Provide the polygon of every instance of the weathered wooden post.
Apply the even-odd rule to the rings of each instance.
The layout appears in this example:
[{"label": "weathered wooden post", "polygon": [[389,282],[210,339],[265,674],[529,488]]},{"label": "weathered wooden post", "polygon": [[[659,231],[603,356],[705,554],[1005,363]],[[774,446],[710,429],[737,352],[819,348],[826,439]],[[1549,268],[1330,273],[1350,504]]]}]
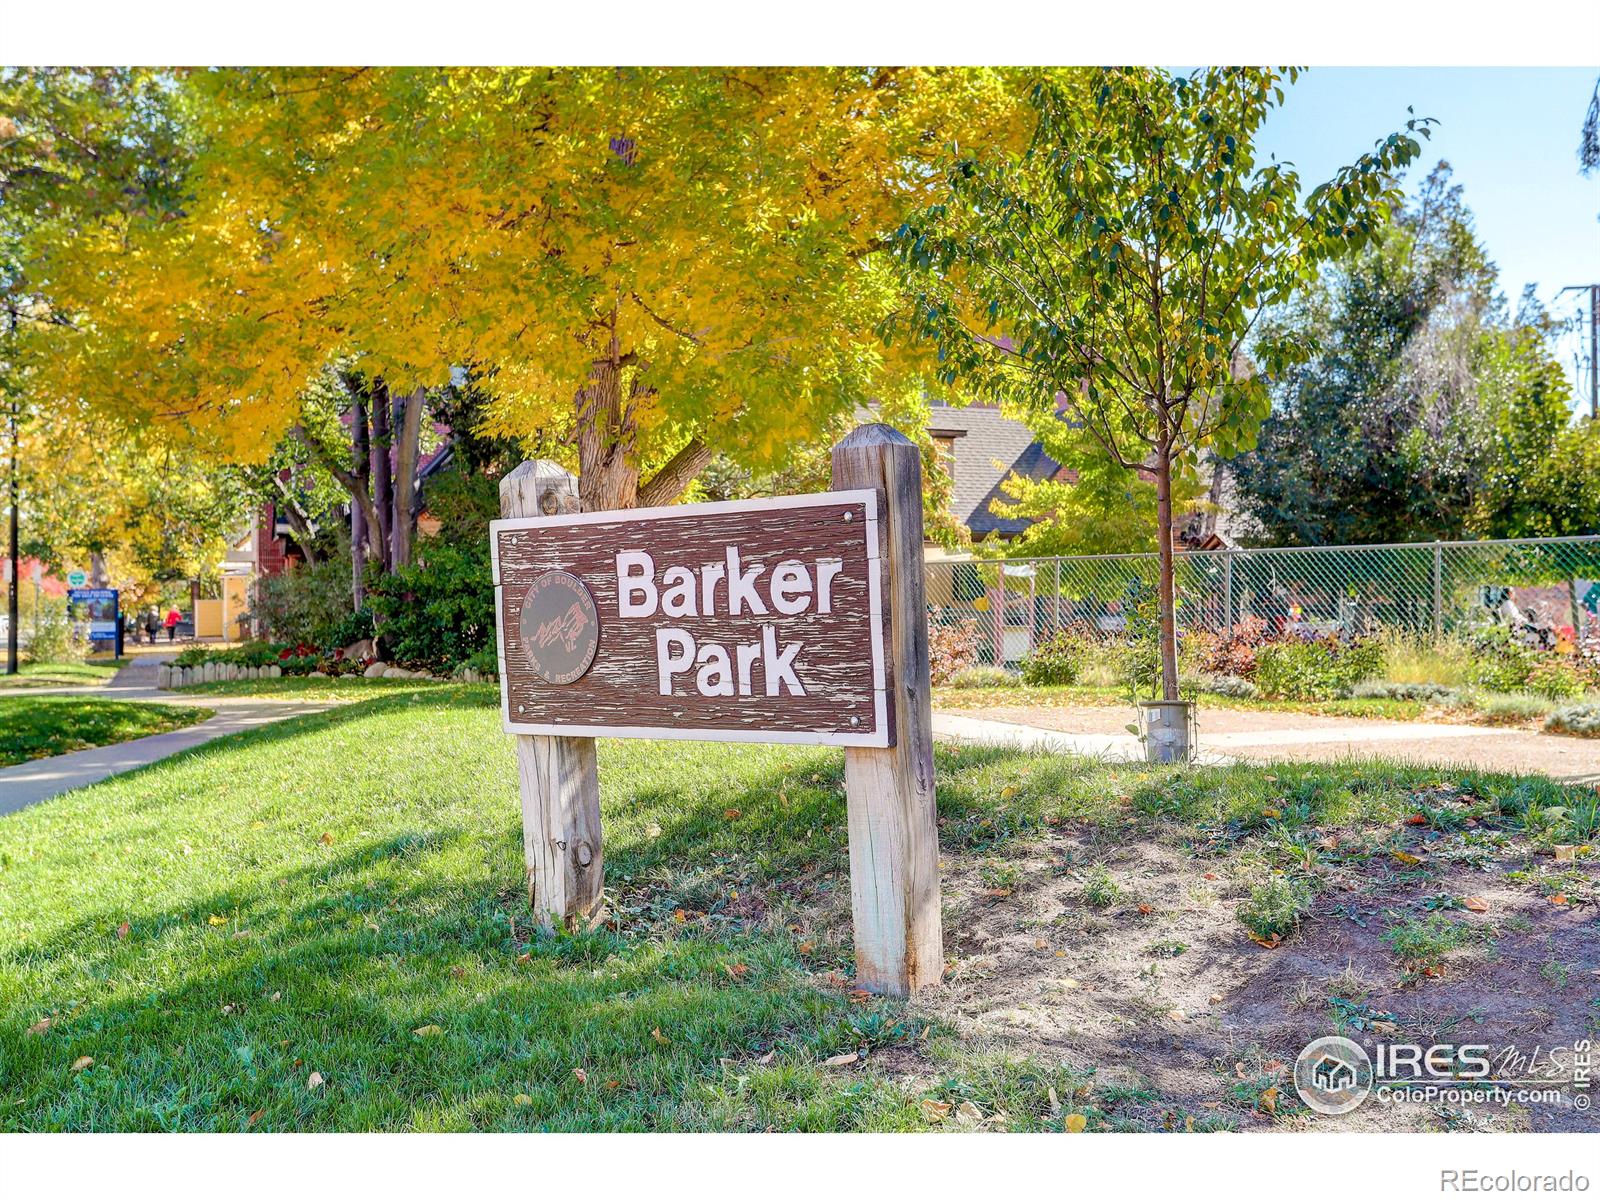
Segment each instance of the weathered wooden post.
[{"label": "weathered wooden post", "polygon": [[[603,888],[602,838],[595,740],[591,737],[519,735],[515,737],[523,817],[523,838],[530,902],[544,928],[583,928],[598,918]],[[549,517],[580,512],[576,478],[555,462],[543,459],[523,462],[500,481],[501,515],[507,518]]]},{"label": "weathered wooden post", "polygon": [[920,453],[913,442],[888,425],[874,424],[855,429],[832,452],[832,485],[837,490],[880,488],[886,501],[879,520],[883,608],[888,619],[886,672],[893,742],[886,748],[846,747],[845,766],[857,984],[867,990],[899,996],[939,983],[944,968],[923,555],[924,551]]}]

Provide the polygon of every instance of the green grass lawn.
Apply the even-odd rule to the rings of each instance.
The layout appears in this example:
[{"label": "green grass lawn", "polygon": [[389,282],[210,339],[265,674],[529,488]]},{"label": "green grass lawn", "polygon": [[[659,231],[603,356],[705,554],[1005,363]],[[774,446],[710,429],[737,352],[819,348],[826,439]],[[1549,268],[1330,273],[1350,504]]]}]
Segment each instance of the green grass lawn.
[{"label": "green grass lawn", "polygon": [[[912,1006],[851,993],[842,754],[825,748],[605,741],[600,751],[610,923],[590,935],[544,939],[533,930],[524,889],[515,765],[490,687],[418,688],[258,729],[0,820],[0,1130],[887,1130],[927,1128],[924,1104],[971,1102],[1016,1130],[1061,1129],[1060,1098],[1093,1129],[1119,1128],[1115,1094],[1080,1073],[973,1045]],[[1116,830],[1217,826],[1262,832],[1268,803],[1300,822],[1399,820],[1434,773],[1381,766],[1221,768],[1175,773],[995,750],[939,750],[941,838],[951,865],[1036,839],[1065,820]],[[1541,780],[1478,782],[1575,812],[1584,794]],[[915,1075],[894,1064],[909,1055],[923,1066]],[[865,1050],[864,1063],[826,1063]]]},{"label": "green grass lawn", "polygon": [[0,689],[19,687],[47,687],[101,685],[109,681],[119,669],[119,663],[109,661],[74,663],[20,663],[18,676],[0,675]]},{"label": "green grass lawn", "polygon": [[208,709],[106,700],[69,695],[17,696],[0,696],[0,767],[104,745],[108,745],[182,728],[212,715]]}]

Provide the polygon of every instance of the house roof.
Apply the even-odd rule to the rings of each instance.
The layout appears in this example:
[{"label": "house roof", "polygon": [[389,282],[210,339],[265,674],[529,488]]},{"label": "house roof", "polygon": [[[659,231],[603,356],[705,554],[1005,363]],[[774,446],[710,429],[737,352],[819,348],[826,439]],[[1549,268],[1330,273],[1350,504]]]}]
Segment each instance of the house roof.
[{"label": "house roof", "polygon": [[999,484],[1013,472],[1031,479],[1051,479],[1061,468],[1040,446],[1027,426],[988,406],[971,405],[966,407],[936,406],[930,411],[929,428],[936,436],[951,436],[954,453],[954,474],[951,504],[952,515],[968,527],[975,538],[992,535],[1011,536],[1025,531],[1032,522],[1024,518],[1000,518],[990,511],[991,500],[1004,497]]}]

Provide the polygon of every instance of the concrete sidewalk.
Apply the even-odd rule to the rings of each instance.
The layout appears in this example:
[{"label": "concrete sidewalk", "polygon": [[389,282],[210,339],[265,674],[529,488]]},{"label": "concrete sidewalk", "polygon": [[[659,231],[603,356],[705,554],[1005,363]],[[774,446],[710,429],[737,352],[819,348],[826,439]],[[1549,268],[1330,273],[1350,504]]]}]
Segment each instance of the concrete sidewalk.
[{"label": "concrete sidewalk", "polygon": [[[1292,712],[1202,709],[1198,736],[1199,762],[1206,763],[1381,759],[1400,763],[1545,775],[1565,783],[1600,784],[1600,740],[1549,735],[1518,728],[1323,716]],[[934,712],[935,736],[976,743],[1085,755],[1113,761],[1142,761],[1142,748],[1135,737],[1123,731],[1132,713],[1114,706],[1026,706],[1018,704],[988,708],[982,718],[951,710]]]},{"label": "concrete sidewalk", "polygon": [[115,701],[151,702],[211,709],[216,715],[188,728],[111,745],[28,762],[0,770],[0,817],[53,797],[156,762],[231,734],[298,716],[338,707],[343,701],[281,701],[252,697],[189,695],[155,689],[156,668],[168,656],[148,656],[129,663],[106,685],[29,690],[30,695],[84,694]]}]

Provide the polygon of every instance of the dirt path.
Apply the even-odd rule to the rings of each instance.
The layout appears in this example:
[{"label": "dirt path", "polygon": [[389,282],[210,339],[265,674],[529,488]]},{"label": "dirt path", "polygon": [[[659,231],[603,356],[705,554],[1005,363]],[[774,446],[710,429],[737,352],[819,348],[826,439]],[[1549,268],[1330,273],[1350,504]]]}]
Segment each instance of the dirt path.
[{"label": "dirt path", "polygon": [[[1469,766],[1482,769],[1544,774],[1568,782],[1600,783],[1600,739],[1582,739],[1485,726],[1373,720],[1294,713],[1202,708],[1199,720],[1199,748],[1202,754],[1259,760],[1336,761],[1357,758],[1381,758],[1404,762]],[[980,713],[950,712],[952,718],[967,717],[1081,736],[1114,749],[1130,736],[1126,727],[1132,718],[1128,710],[1116,706],[1008,707],[989,708]]]}]

